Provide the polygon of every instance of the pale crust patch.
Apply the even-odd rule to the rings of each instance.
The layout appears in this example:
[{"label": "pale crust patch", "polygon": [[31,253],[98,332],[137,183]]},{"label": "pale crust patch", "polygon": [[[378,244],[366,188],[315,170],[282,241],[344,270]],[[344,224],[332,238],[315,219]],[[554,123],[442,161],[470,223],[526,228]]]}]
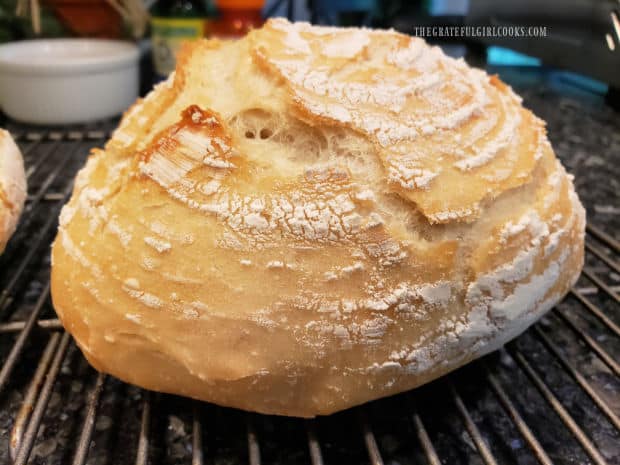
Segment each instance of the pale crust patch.
[{"label": "pale crust patch", "polygon": [[25,176],[21,154],[7,131],[0,129],[0,253],[3,251],[8,240],[14,231],[25,201],[26,193],[26,183]]}]

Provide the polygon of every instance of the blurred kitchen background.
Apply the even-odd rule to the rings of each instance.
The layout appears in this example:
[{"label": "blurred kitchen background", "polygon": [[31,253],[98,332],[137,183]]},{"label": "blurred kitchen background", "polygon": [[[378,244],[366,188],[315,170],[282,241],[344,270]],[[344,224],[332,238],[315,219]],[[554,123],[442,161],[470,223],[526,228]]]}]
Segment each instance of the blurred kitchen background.
[{"label": "blurred kitchen background", "polygon": [[[171,64],[156,63],[167,58],[160,55],[175,47],[166,36],[174,33],[177,44],[183,37],[184,31],[174,30],[174,19],[183,19],[203,22],[203,30],[185,31],[188,40],[195,36],[230,36],[241,35],[250,28],[260,26],[262,19],[273,16],[284,16],[290,19],[309,21],[317,24],[348,25],[390,28],[414,34],[425,26],[540,26],[545,33],[545,37],[425,37],[428,41],[441,45],[449,55],[465,57],[470,64],[483,67],[500,66],[560,71],[556,77],[586,91],[604,96],[611,105],[617,106],[620,83],[620,0],[417,0],[255,0],[0,0],[0,43],[22,39],[72,36],[128,39],[140,43],[143,57],[141,92],[145,92],[157,78],[154,74],[164,75]],[[155,69],[151,63],[153,56],[156,62]]]}]

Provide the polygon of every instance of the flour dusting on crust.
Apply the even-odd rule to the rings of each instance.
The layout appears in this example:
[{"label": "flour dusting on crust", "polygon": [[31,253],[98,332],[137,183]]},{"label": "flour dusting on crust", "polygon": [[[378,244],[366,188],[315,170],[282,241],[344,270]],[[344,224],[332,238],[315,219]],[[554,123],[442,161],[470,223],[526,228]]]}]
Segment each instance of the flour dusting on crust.
[{"label": "flour dusting on crust", "polygon": [[418,386],[496,348],[524,330],[568,292],[582,267],[585,218],[570,177],[556,160],[541,121],[521,105],[520,98],[499,79],[444,55],[441,49],[393,31],[321,27],[275,19],[237,42],[199,41],[180,50],[177,71],[127,112],[104,150],[95,150],[77,178],[72,199],[63,209],[53,250],[52,293],[58,315],[96,368],[145,387],[266,413],[307,416],[327,413]]}]

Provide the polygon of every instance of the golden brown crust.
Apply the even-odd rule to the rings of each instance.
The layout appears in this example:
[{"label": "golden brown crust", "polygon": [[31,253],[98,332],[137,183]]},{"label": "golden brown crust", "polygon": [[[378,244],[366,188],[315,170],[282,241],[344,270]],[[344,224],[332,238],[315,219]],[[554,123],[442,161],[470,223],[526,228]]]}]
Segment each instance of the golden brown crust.
[{"label": "golden brown crust", "polygon": [[7,242],[15,230],[20,215],[25,201],[26,193],[26,183],[22,157],[18,148],[7,131],[0,129],[0,253],[3,252]]},{"label": "golden brown crust", "polygon": [[59,316],[94,367],[138,385],[256,411],[301,416],[325,414],[420,385],[493,349],[524,330],[564,295],[578,275],[583,261],[584,213],[568,176],[555,158],[540,120],[521,107],[518,97],[501,81],[449,58],[420,41],[393,32],[321,28],[274,19],[239,42],[198,42],[184,48],[175,74],[127,113],[104,152],[95,150],[77,180],[74,195],[61,214],[59,233],[53,248],[52,295]]}]

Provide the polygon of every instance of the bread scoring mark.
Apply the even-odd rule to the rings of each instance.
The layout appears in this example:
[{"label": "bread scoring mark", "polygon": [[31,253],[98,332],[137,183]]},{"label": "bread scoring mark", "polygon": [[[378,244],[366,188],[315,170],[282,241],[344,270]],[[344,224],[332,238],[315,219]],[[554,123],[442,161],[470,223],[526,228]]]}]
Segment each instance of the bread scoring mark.
[{"label": "bread scoring mark", "polygon": [[59,217],[59,228],[63,228],[70,224],[78,209],[73,205],[73,202],[69,202],[62,207]]},{"label": "bread scoring mark", "polygon": [[[352,38],[361,33],[368,39],[363,60],[358,60],[356,55],[341,65],[327,61],[320,55],[325,48],[326,31],[278,20],[269,23],[261,33],[252,36],[253,52],[258,64],[279,75],[290,89],[292,100],[300,110],[316,120],[349,127],[365,135],[374,142],[387,172],[388,179],[403,197],[415,203],[426,217],[434,223],[473,221],[481,214],[480,206],[511,188],[528,182],[533,165],[528,161],[531,156],[536,160],[543,156],[539,143],[519,152],[509,148],[521,143],[524,114],[531,121],[531,115],[521,109],[519,98],[495,77],[467,66],[466,62],[446,57],[439,48],[427,46],[423,41],[390,31],[345,30],[340,32]],[[443,179],[452,183],[458,172],[470,174],[473,182],[463,184],[464,195],[457,195],[441,188]],[[443,161],[444,155],[458,158],[449,166]],[[487,189],[478,189],[478,183],[492,182]],[[295,36],[294,46],[289,46],[287,38]]]},{"label": "bread scoring mark", "polygon": [[303,328],[310,334],[315,334],[318,338],[306,338],[302,340],[305,345],[312,347],[319,352],[323,351],[324,339],[333,336],[337,336],[340,348],[347,348],[353,345],[363,344],[367,346],[380,344],[383,336],[394,321],[385,315],[379,314],[375,314],[370,316],[361,323],[353,322],[348,322],[346,325],[342,324],[317,320],[309,321]]},{"label": "bread scoring mark", "polygon": [[[290,305],[312,311],[318,315],[325,314],[327,318],[311,320],[305,325],[305,329],[315,334],[316,338],[304,338],[304,344],[319,348],[329,340],[324,338],[335,334],[343,344],[369,345],[379,343],[396,323],[411,320],[425,320],[433,309],[446,309],[453,299],[453,284],[441,280],[434,283],[416,284],[402,282],[390,289],[379,292],[373,291],[371,297],[353,300],[349,299],[331,300],[325,296],[308,294],[299,296]],[[359,322],[353,317],[360,312],[364,312],[364,318]]]},{"label": "bread scoring mark", "polygon": [[350,265],[342,267],[338,267],[329,271],[323,272],[323,278],[327,281],[334,281],[340,279],[345,279],[350,277],[357,272],[363,271],[366,267],[362,261],[357,261]]},{"label": "bread scoring mark", "polygon": [[126,313],[125,316],[125,318],[137,324],[141,324],[142,322],[142,317],[140,314],[132,313]]},{"label": "bread scoring mark", "polygon": [[421,301],[423,304],[445,308],[450,301],[452,294],[452,285],[444,281],[439,281],[435,283],[421,284],[413,285],[409,283],[405,282],[400,283],[391,290],[383,293],[379,293],[371,298],[357,303],[357,308],[365,308],[377,311],[383,311],[393,308],[399,312],[414,313],[418,310]]},{"label": "bread scoring mark", "polygon": [[266,264],[266,268],[269,269],[283,269],[285,266],[284,262],[277,260],[272,260],[274,261],[270,261]]},{"label": "bread scoring mark", "polygon": [[561,193],[561,185],[564,181],[565,176],[565,172],[559,161],[556,160],[554,163],[556,169],[548,176],[547,183],[550,188],[548,194],[545,196],[543,205],[545,209],[549,209],[554,204],[558,201]]},{"label": "bread scoring mark", "polygon": [[[380,225],[374,212],[369,217],[357,211],[356,202],[361,202],[355,197],[360,190],[351,183],[348,174],[334,168],[307,170],[303,178],[301,190],[296,186],[289,191],[284,187],[279,194],[275,193],[260,196],[240,195],[233,192],[222,192],[211,196],[210,201],[202,200],[188,189],[175,188],[165,179],[152,173],[148,167],[144,166],[140,169],[165,189],[171,197],[184,203],[191,208],[213,215],[228,227],[217,243],[222,247],[238,249],[259,247],[282,235],[306,242],[318,243],[340,241],[352,241],[363,232]],[[393,243],[386,250],[385,264],[393,262]],[[373,193],[367,190],[362,193],[362,202],[366,202],[375,197]],[[379,256],[384,250],[380,244],[374,250]]]},{"label": "bread scoring mark", "polygon": [[446,223],[455,220],[470,218],[478,215],[480,211],[480,207],[479,204],[474,204],[471,208],[467,208],[460,210],[449,210],[441,211],[431,214],[427,215],[430,222],[434,224],[439,223]]},{"label": "bread scoring mark", "polygon": [[425,169],[417,167],[415,161],[408,159],[401,159],[397,165],[390,163],[389,168],[389,174],[388,178],[390,181],[398,183],[402,187],[410,190],[419,189],[428,189],[431,182],[440,174],[441,170],[435,172]]},{"label": "bread scoring mark", "polygon": [[107,222],[106,227],[109,231],[113,233],[120,241],[122,246],[126,249],[128,248],[133,236],[128,230],[123,229],[121,225],[118,221],[118,216],[116,215]]},{"label": "bread scoring mark", "polygon": [[475,154],[458,161],[453,165],[462,171],[467,171],[485,165],[495,158],[503,150],[509,147],[516,137],[518,127],[521,123],[521,116],[519,107],[507,103],[508,98],[504,96],[499,96],[504,106],[504,123],[499,129],[498,133],[493,139],[488,141],[481,147],[471,146]]},{"label": "bread scoring mark", "polygon": [[505,319],[514,320],[519,313],[536,305],[547,293],[555,284],[560,274],[560,268],[568,256],[568,251],[564,250],[557,261],[552,262],[543,274],[532,277],[529,282],[520,284],[516,286],[512,294],[501,300],[497,300],[490,303],[489,308],[491,316],[495,319]]},{"label": "bread scoring mark", "polygon": [[[463,104],[457,105],[446,102],[443,94],[446,90],[447,84],[440,87],[434,87],[424,90],[423,97],[427,99],[429,105],[434,111],[430,117],[430,121],[424,123],[440,129],[447,130],[458,128],[474,117],[483,115],[485,107],[492,102],[488,94],[488,90],[484,85],[488,80],[487,75],[479,70],[469,69],[463,73],[447,72],[449,79],[454,79],[451,83],[455,90],[459,91],[458,101],[462,100]],[[448,61],[448,56],[443,58]]]},{"label": "bread scoring mark", "polygon": [[99,265],[87,258],[81,249],[73,241],[69,235],[70,234],[61,227],[58,232],[59,238],[64,250],[74,261],[78,263],[86,270],[92,273],[95,278],[102,279],[103,277],[103,273]]},{"label": "bread scoring mark", "polygon": [[127,278],[123,283],[124,286],[131,289],[138,290],[140,289],[140,285],[139,281],[135,278]]},{"label": "bread scoring mark", "polygon": [[198,277],[191,277],[178,273],[180,272],[170,273],[162,270],[161,275],[165,280],[175,283],[184,284],[190,284],[199,285],[203,284],[203,280]]},{"label": "bread scoring mark", "polygon": [[[231,149],[232,141],[216,114],[202,109],[196,105],[191,105],[182,112],[180,121],[167,129],[152,141],[150,146],[139,154],[139,170],[169,192],[179,198],[191,196],[198,188],[204,196],[210,196],[218,192],[222,181],[235,166],[230,160],[233,154]],[[203,181],[200,185],[188,178],[189,173],[203,168]]]},{"label": "bread scoring mark", "polygon": [[328,57],[349,59],[353,58],[362,52],[367,47],[370,42],[370,40],[367,33],[360,30],[344,33],[336,34],[332,37],[323,41],[323,45],[321,49],[321,54]]},{"label": "bread scoring mark", "polygon": [[[205,147],[210,151],[213,145],[207,136],[186,135],[186,129],[182,125],[188,116],[195,123],[212,125],[219,124],[213,116],[199,111],[194,108],[188,108],[182,121],[166,131],[152,144],[159,149],[144,151],[140,158],[148,161],[140,163],[140,171],[158,183],[172,197],[195,209],[214,215],[229,227],[218,241],[219,246],[235,248],[256,247],[271,240],[274,234],[279,236],[283,233],[301,240],[315,242],[350,240],[364,231],[382,225],[382,220],[373,211],[369,218],[356,211],[356,202],[367,202],[374,199],[374,193],[366,188],[361,194],[361,200],[357,198],[358,189],[350,183],[347,175],[336,170],[308,170],[305,175],[307,188],[290,192],[260,196],[243,196],[230,192],[213,192],[210,201],[196,196],[195,184],[181,184],[195,165],[194,161]],[[380,258],[382,264],[387,266],[403,259],[406,255],[394,244],[384,243],[371,247],[370,253]],[[180,152],[185,158],[183,162],[188,164],[176,170],[170,166],[169,155],[172,150],[174,155]],[[230,139],[223,128],[218,138],[226,141],[216,145],[219,150],[230,151]],[[162,252],[169,250],[168,243],[155,243],[154,238],[146,238],[145,242]],[[219,165],[225,170],[232,168],[233,164]]]},{"label": "bread scoring mark", "polygon": [[[433,58],[437,56],[437,52],[435,51],[429,54],[425,54],[427,47],[426,43],[420,38],[415,37],[408,41],[406,47],[397,46],[390,51],[386,57],[386,62],[390,64],[394,65],[403,70],[408,71],[414,70],[419,72],[418,60],[423,56],[430,56]],[[422,66],[423,68],[427,68],[427,66]]]},{"label": "bread scoring mark", "polygon": [[547,224],[543,222],[536,210],[530,210],[518,219],[516,223],[511,220],[502,227],[499,240],[501,244],[505,244],[511,238],[518,235],[527,230],[535,239],[533,240],[539,242],[541,237],[547,236],[549,232]]},{"label": "bread scoring mark", "polygon": [[160,253],[164,253],[170,251],[172,247],[171,243],[166,241],[149,236],[145,236],[144,241],[147,245],[151,247]]},{"label": "bread scoring mark", "polygon": [[192,245],[195,241],[195,235],[191,232],[179,232],[175,230],[174,226],[167,225],[162,220],[158,219],[148,222],[144,218],[140,217],[136,219],[139,224],[146,228],[152,233],[156,235],[159,239],[169,243],[177,242],[183,245]]},{"label": "bread scoring mark", "polygon": [[364,270],[364,265],[362,262],[358,261],[353,264],[354,265],[347,266],[342,268],[341,271],[344,275],[349,275],[357,271],[361,271]]},{"label": "bread scoring mark", "polygon": [[148,292],[140,290],[135,289],[131,287],[123,285],[122,290],[126,293],[132,298],[138,301],[147,307],[157,309],[162,307],[164,303],[162,299]]},{"label": "bread scoring mark", "polygon": [[391,369],[398,373],[411,375],[422,373],[446,359],[457,365],[495,350],[506,342],[522,332],[559,300],[560,295],[553,293],[547,296],[558,280],[561,268],[569,255],[567,250],[541,274],[534,276],[516,286],[514,293],[506,299],[484,301],[472,306],[465,323],[445,321],[446,327],[451,329],[441,335],[441,327],[434,338],[423,337],[412,347],[392,352],[388,361],[382,364],[376,363],[360,371],[375,374],[380,370]]},{"label": "bread scoring mark", "polygon": [[148,256],[143,256],[140,265],[144,270],[149,271],[155,270],[155,269],[159,267],[160,262],[152,257]]},{"label": "bread scoring mark", "polygon": [[365,190],[355,192],[354,197],[356,200],[361,201],[369,201],[374,202],[376,199],[375,195],[373,191],[369,189],[365,189]]},{"label": "bread scoring mark", "polygon": [[[583,209],[577,205],[573,205],[574,209],[566,225],[551,233],[548,224],[542,221],[536,212],[527,212],[516,225],[511,223],[507,224],[501,232],[500,243],[510,237],[527,231],[531,238],[528,247],[518,252],[511,262],[501,265],[494,270],[478,277],[468,286],[466,298],[466,302],[474,308],[481,306],[487,309],[490,317],[509,319],[514,318],[519,312],[532,307],[552,288],[560,275],[561,267],[568,257],[568,250],[563,250],[558,258],[548,266],[543,274],[531,277],[531,274],[536,261],[549,256],[557,247],[557,243],[561,237],[583,222]],[[516,284],[508,294],[506,284]],[[529,276],[531,280],[526,281]]]}]

